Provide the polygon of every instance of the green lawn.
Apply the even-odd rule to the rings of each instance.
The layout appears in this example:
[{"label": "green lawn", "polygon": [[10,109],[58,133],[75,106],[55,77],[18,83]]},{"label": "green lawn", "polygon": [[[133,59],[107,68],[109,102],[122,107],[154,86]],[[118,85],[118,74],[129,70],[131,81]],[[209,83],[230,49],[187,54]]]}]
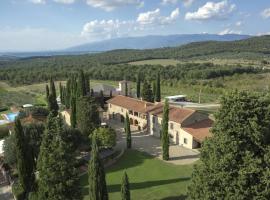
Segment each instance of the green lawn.
[{"label": "green lawn", "polygon": [[[178,200],[185,199],[187,188],[189,184],[192,172],[193,165],[185,165],[179,166],[166,163],[147,154],[133,150],[128,150],[123,156],[116,164],[107,170],[106,175],[107,185],[109,193],[109,200],[120,200],[120,188],[122,175],[125,169],[129,177],[131,190],[131,199],[136,200]],[[84,200],[88,199],[88,186],[87,175],[83,175],[80,180],[83,190]]]}]

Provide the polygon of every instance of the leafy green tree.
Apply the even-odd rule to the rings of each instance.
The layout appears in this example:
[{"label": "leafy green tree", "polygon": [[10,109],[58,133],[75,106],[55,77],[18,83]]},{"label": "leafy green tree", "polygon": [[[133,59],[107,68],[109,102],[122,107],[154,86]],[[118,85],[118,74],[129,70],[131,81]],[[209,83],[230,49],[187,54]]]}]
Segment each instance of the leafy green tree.
[{"label": "leafy green tree", "polygon": [[55,199],[77,200],[81,199],[80,188],[78,182],[78,176],[76,172],[75,166],[76,160],[71,145],[68,141],[67,135],[67,130],[64,128],[63,121],[60,117],[53,117],[49,116],[47,128],[46,133],[44,136],[42,143],[38,166],[39,168],[38,191],[38,195],[40,200],[51,199]]},{"label": "leafy green tree", "polygon": [[162,126],[161,138],[162,140],[162,154],[163,160],[169,160],[169,138],[168,129],[169,113],[169,107],[168,100],[165,100],[165,103],[163,109]]},{"label": "leafy green tree", "polygon": [[154,98],[153,97],[153,92],[151,86],[148,82],[149,81],[144,81],[143,87],[142,90],[142,98],[144,101],[153,102]]},{"label": "leafy green tree", "polygon": [[114,129],[110,128],[99,128],[94,130],[92,138],[93,137],[95,137],[97,141],[98,146],[101,148],[113,148],[116,144],[116,133]]},{"label": "leafy green tree", "polygon": [[9,164],[11,166],[15,164],[16,164],[16,143],[15,134],[12,134],[10,135],[6,138],[5,138],[3,146],[4,154],[4,159],[5,163]]},{"label": "leafy green tree", "polygon": [[20,119],[17,118],[15,122],[14,132],[15,136],[15,144],[16,150],[15,148],[16,156],[16,162],[17,160],[16,166],[18,173],[19,183],[24,192],[24,198],[26,198],[26,197],[31,190],[34,181],[34,177],[33,162],[31,162],[32,157],[30,156],[32,155],[28,155],[27,147],[27,143],[26,143],[22,125],[21,124]]},{"label": "leafy green tree", "polygon": [[83,70],[80,70],[78,78],[78,87],[77,92],[79,97],[86,96],[87,92],[86,89],[86,85],[85,76]]},{"label": "leafy green tree", "polygon": [[125,124],[126,141],[126,142],[128,150],[129,149],[132,147],[132,139],[131,134],[130,123],[130,119],[128,113],[126,113]]},{"label": "leafy green tree", "polygon": [[76,106],[77,106],[76,101],[76,97],[72,97],[71,100],[71,113],[70,118],[71,126],[72,128],[76,128],[77,124],[77,114],[76,116],[77,111]]},{"label": "leafy green tree", "polygon": [[91,153],[88,170],[89,180],[89,199],[92,200],[108,200],[108,195],[106,183],[105,172],[103,164],[99,156],[99,152],[97,144],[96,139],[97,138],[93,137],[92,142],[92,148]]},{"label": "leafy green tree", "polygon": [[121,189],[121,199],[124,200],[130,200],[130,191],[129,180],[126,172],[125,171],[122,178]]},{"label": "leafy green tree", "polygon": [[205,200],[226,199],[270,199],[270,193],[269,187],[270,181],[270,174],[269,169],[270,159],[270,114],[270,101],[269,96],[267,97],[247,92],[232,92],[221,98],[221,107],[215,117],[216,120],[211,132],[213,136],[204,142],[201,151],[201,158],[199,163],[195,166],[192,177],[192,182],[189,188],[189,199],[201,199]]},{"label": "leafy green tree", "polygon": [[76,111],[77,127],[83,134],[84,135],[88,137],[92,132],[95,128],[99,127],[100,123],[100,121],[98,107],[95,101],[92,97],[81,97],[77,100]]},{"label": "leafy green tree", "polygon": [[137,94],[137,98],[140,98],[141,96],[141,75],[139,72],[137,75],[137,81],[136,79],[137,83],[136,90]]},{"label": "leafy green tree", "polygon": [[156,102],[160,102],[161,100],[161,94],[160,79],[160,73],[157,74],[156,84],[154,85],[156,85],[155,89],[153,89],[155,92],[155,100]]}]

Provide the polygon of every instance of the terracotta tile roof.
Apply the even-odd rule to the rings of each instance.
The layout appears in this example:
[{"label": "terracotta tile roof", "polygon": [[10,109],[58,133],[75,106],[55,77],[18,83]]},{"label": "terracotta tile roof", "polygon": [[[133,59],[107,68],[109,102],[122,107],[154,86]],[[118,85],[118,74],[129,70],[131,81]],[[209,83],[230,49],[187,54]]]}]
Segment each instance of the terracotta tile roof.
[{"label": "terracotta tile roof", "polygon": [[[182,123],[183,121],[197,111],[195,111],[195,110],[183,108],[171,106],[169,106],[169,120],[178,123]],[[147,111],[151,113],[151,114],[156,115],[160,117],[162,117],[163,113],[163,103],[158,103]]]},{"label": "terracotta tile roof", "polygon": [[206,119],[192,124],[185,127],[183,127],[183,129],[194,137],[194,139],[198,141],[198,142],[202,142],[206,137],[211,137],[212,135],[210,131],[211,126],[212,128],[213,122],[211,119]]},{"label": "terracotta tile roof", "polygon": [[154,106],[154,104],[149,102],[144,101],[133,98],[120,95],[116,96],[106,102],[108,103],[122,107],[128,109],[128,110],[132,110],[141,113],[146,113],[149,108],[153,106]]}]

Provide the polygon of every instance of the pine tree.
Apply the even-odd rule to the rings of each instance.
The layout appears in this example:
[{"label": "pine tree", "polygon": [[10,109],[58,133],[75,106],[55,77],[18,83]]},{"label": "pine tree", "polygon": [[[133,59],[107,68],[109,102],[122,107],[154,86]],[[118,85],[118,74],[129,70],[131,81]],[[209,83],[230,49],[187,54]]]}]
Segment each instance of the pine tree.
[{"label": "pine tree", "polygon": [[125,81],[125,96],[128,96],[128,83],[129,82]]},{"label": "pine tree", "polygon": [[92,88],[90,91],[90,96],[93,97],[94,97],[94,90]]},{"label": "pine tree", "polygon": [[215,123],[211,131],[213,136],[205,141],[202,146],[200,161],[195,167],[193,172],[191,184],[189,188],[189,199],[193,200],[202,199],[206,200],[231,199],[270,199],[270,192],[269,188],[270,182],[270,172],[268,169],[270,165],[270,125],[270,106],[270,100],[268,95],[268,97],[247,92],[233,92],[228,94],[221,99],[221,108],[215,116]]},{"label": "pine tree", "polygon": [[130,200],[130,190],[128,177],[126,172],[125,171],[122,178],[121,191],[121,199],[124,200]]},{"label": "pine tree", "polygon": [[46,100],[48,104],[49,98],[49,93],[50,95],[49,88],[49,87],[46,83]]},{"label": "pine tree", "polygon": [[141,77],[140,73],[138,73],[137,78],[137,89],[136,90],[137,94],[137,98],[140,98],[141,96]]},{"label": "pine tree", "polygon": [[132,146],[132,141],[131,132],[130,125],[130,121],[128,113],[126,113],[125,123],[125,127],[126,139],[127,147],[129,150]]},{"label": "pine tree", "polygon": [[76,128],[77,124],[76,111],[76,97],[72,97],[71,100],[71,111],[70,120],[71,126],[72,128]]},{"label": "pine tree", "polygon": [[86,94],[89,95],[90,93],[90,81],[89,76],[87,73],[85,76],[85,82]]},{"label": "pine tree", "polygon": [[87,92],[86,94],[86,87],[85,76],[83,70],[80,70],[78,78],[78,86],[77,91],[78,97],[86,96]]},{"label": "pine tree", "polygon": [[72,92],[71,87],[71,79],[68,79],[66,84],[66,88],[65,101],[65,105],[67,109],[69,109],[71,105],[71,96]]},{"label": "pine tree", "polygon": [[78,176],[76,172],[75,166],[76,160],[68,138],[67,137],[67,131],[64,127],[62,119],[59,117],[51,117],[48,123],[45,137],[43,138],[41,152],[38,165],[39,169],[38,190],[38,195],[40,200],[50,199],[54,199],[79,200],[81,196],[80,193],[80,188],[78,185]]},{"label": "pine tree", "polygon": [[152,83],[153,95],[153,99],[156,100],[156,82],[154,80]]},{"label": "pine tree", "polygon": [[153,92],[150,84],[146,81],[145,80],[143,85],[142,92],[142,98],[144,101],[153,102],[154,98],[153,97]]},{"label": "pine tree", "polygon": [[168,129],[169,113],[169,107],[168,100],[165,100],[165,102],[163,110],[162,127],[161,138],[162,140],[163,160],[169,160],[169,138]]},{"label": "pine tree", "polygon": [[86,136],[88,137],[92,132],[92,131],[100,125],[100,121],[98,107],[95,101],[96,100],[91,97],[81,97],[77,100],[76,111],[77,126],[82,133]]},{"label": "pine tree", "polygon": [[53,97],[55,100],[57,98],[56,93],[55,85],[52,76],[50,79],[50,93]]},{"label": "pine tree", "polygon": [[105,172],[103,164],[99,156],[99,152],[97,144],[96,139],[97,138],[93,137],[92,144],[92,148],[91,153],[88,170],[89,180],[89,199],[92,200],[108,200],[108,195],[106,183]]},{"label": "pine tree", "polygon": [[31,155],[28,155],[28,151],[27,147],[28,145],[25,139],[23,128],[22,126],[19,118],[18,117],[15,121],[15,126],[14,130],[15,138],[15,150],[17,163],[16,164],[17,169],[18,173],[19,183],[24,192],[23,196],[24,196],[25,199],[27,195],[31,190],[34,182],[34,169],[33,162],[31,162],[31,158],[32,159]]},{"label": "pine tree", "polygon": [[64,102],[63,89],[62,83],[61,85],[61,82],[59,82],[59,88],[60,98],[62,105]]},{"label": "pine tree", "polygon": [[156,102],[160,102],[161,100],[161,94],[160,79],[160,74],[159,73],[157,74],[156,85],[155,83],[156,87],[154,91],[155,91],[155,100]]}]

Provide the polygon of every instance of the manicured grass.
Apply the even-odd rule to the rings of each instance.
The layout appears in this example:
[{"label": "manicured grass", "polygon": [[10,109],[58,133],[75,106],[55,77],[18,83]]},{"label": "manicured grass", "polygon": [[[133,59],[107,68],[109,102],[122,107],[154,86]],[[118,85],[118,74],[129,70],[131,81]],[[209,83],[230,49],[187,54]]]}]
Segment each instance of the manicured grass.
[{"label": "manicured grass", "polygon": [[[120,196],[121,178],[125,169],[129,177],[131,192],[131,199],[136,200],[178,200],[185,199],[186,194],[187,190],[187,186],[189,185],[192,172],[193,165],[174,165],[166,163],[147,154],[133,150],[128,150],[119,161],[107,170],[106,174],[106,178],[109,195],[109,200],[117,200],[121,199]],[[84,200],[88,199],[88,175],[83,175],[80,180],[83,190]]]}]

